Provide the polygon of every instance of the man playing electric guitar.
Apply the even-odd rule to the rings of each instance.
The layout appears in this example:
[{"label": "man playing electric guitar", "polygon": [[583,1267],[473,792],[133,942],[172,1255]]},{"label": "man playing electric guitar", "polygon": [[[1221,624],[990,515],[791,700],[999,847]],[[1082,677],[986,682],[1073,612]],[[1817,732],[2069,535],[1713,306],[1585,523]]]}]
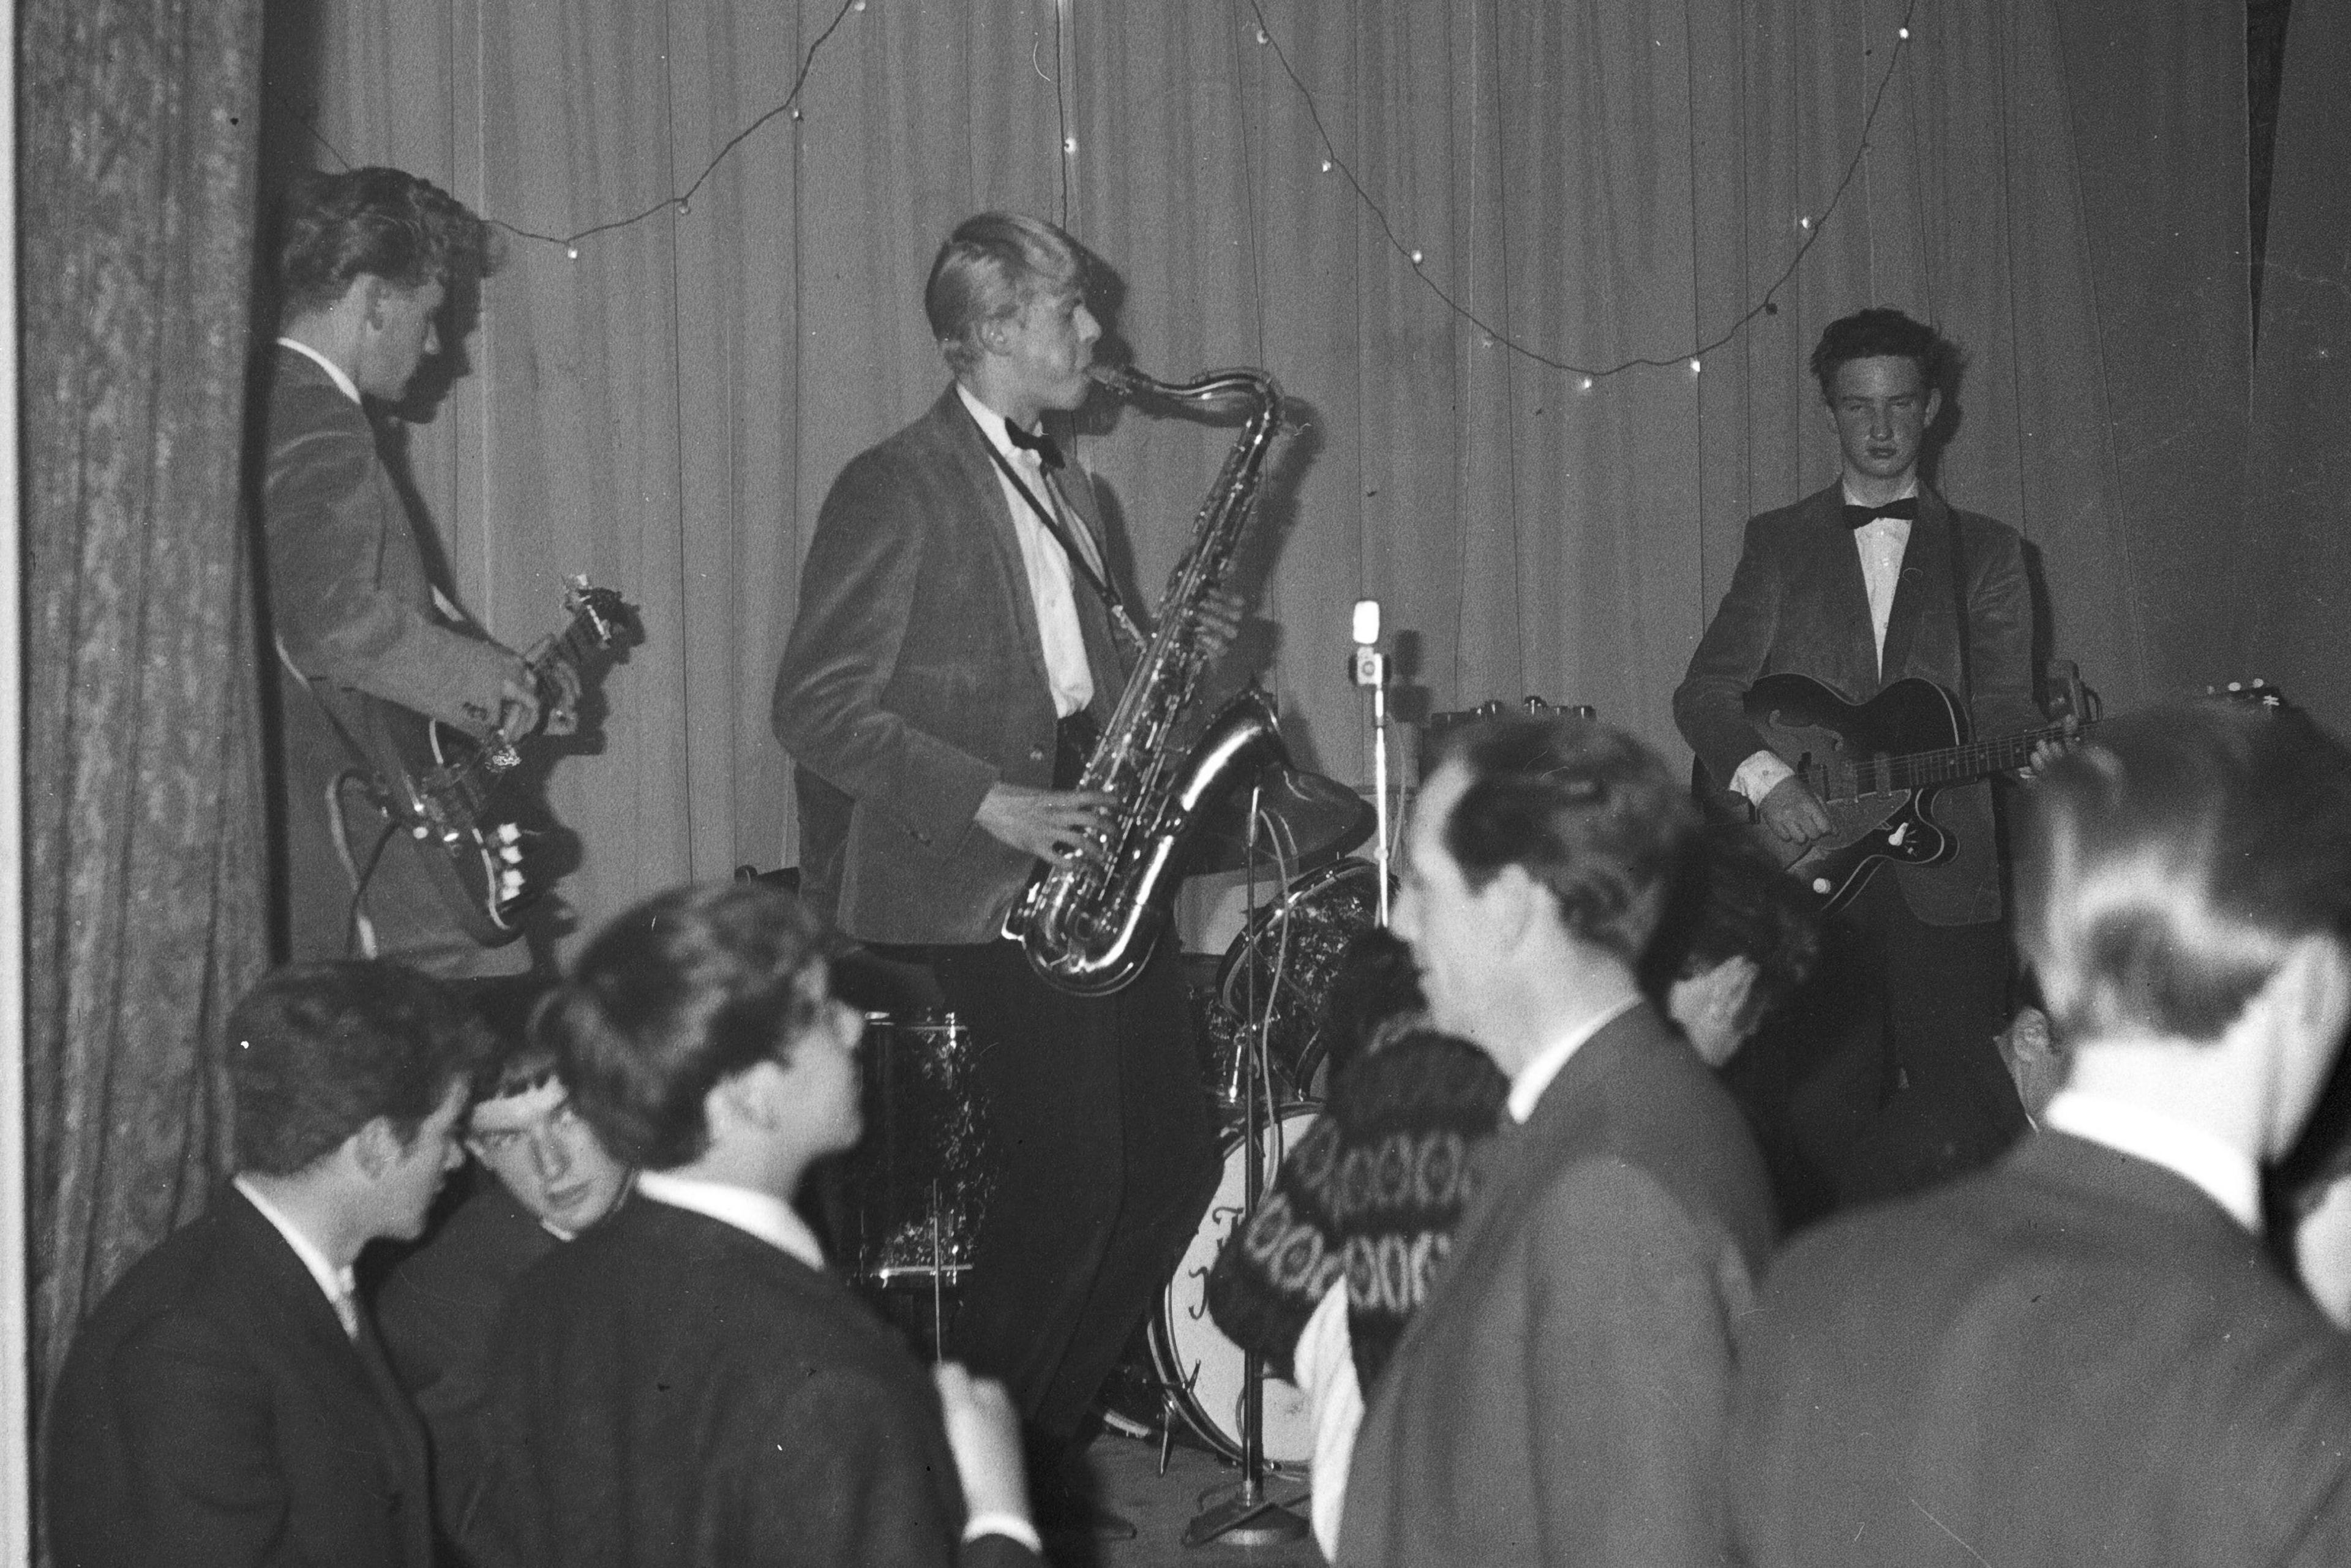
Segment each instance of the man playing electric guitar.
[{"label": "man playing electric guitar", "polygon": [[[1999,521],[1953,509],[1917,478],[1922,445],[1940,410],[1950,347],[1932,329],[1891,308],[1871,308],[1831,323],[1811,359],[1842,454],[1841,482],[1792,506],[1750,518],[1736,573],[1675,695],[1675,718],[1708,775],[1742,798],[1789,857],[1833,831],[1829,810],[1748,716],[1749,691],[1762,677],[1792,671],[1860,704],[1902,676],[1922,676],[1954,695],[1980,737],[2003,737],[2046,724],[2032,693],[2032,601],[2019,535]],[[1990,782],[1982,779],[1942,791],[1934,812],[1957,846],[1941,864],[1882,866],[1830,925],[1817,979],[1790,1009],[1774,1048],[1753,1053],[1746,1090],[1792,1225],[1830,1206],[1906,1192],[1990,1161],[2027,1124],[1992,1040],[2007,1020],[2011,968]]]},{"label": "man playing electric guitar", "polygon": [[400,400],[421,364],[440,350],[438,322],[448,297],[484,271],[482,222],[435,185],[396,169],[368,168],[298,180],[284,203],[277,256],[281,331],[266,368],[267,424],[259,505],[282,747],[271,772],[276,793],[275,876],[287,957],[388,956],[445,977],[493,977],[527,971],[531,956],[523,943],[486,943],[472,932],[434,876],[441,845],[417,841],[372,799],[382,783],[348,716],[357,699],[375,699],[484,739],[512,740],[539,727],[568,732],[578,687],[567,665],[550,660],[541,673],[470,624],[440,614],[414,523],[380,450],[375,406]]}]

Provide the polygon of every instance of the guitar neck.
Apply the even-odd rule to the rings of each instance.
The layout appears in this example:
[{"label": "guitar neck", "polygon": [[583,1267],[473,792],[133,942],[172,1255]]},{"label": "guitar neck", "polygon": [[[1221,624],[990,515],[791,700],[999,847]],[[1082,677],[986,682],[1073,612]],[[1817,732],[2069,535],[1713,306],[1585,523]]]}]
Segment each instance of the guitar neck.
[{"label": "guitar neck", "polygon": [[[1816,761],[1802,770],[1806,782],[1823,800],[1852,800],[1871,794],[1955,785],[2022,767],[2039,745],[2062,738],[2066,733],[2062,726],[2050,726],[2000,737],[1916,752],[1859,758],[1845,762]],[[2087,733],[2097,721],[2081,725],[2075,733]]]}]

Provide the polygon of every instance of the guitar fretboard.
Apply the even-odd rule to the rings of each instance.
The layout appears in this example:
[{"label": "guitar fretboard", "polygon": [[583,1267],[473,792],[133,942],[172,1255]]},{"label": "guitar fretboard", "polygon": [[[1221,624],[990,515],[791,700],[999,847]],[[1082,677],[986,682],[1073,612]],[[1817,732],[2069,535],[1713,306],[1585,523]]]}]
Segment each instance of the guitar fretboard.
[{"label": "guitar fretboard", "polygon": [[[2023,766],[2038,745],[2064,737],[2063,727],[2049,727],[2000,737],[1918,752],[1835,761],[1814,761],[1802,770],[1805,782],[1823,800],[1849,800],[1874,794],[1913,790],[1963,782]],[[2095,725],[2083,725],[2081,734]]]}]

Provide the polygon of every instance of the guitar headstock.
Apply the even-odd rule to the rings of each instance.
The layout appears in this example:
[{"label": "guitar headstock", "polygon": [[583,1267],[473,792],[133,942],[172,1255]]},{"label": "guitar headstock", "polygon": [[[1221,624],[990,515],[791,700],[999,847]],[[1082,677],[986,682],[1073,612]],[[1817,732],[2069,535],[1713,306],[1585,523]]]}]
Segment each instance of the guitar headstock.
[{"label": "guitar headstock", "polygon": [[633,632],[633,622],[624,601],[617,591],[593,586],[583,573],[569,579],[565,594],[565,607],[573,615],[576,628],[584,632],[598,647],[610,647]]}]

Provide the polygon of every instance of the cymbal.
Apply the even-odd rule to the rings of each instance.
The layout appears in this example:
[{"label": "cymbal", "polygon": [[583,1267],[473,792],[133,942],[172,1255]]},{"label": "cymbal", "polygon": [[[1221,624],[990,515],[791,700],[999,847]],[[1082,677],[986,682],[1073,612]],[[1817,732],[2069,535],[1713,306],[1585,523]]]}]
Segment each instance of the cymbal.
[{"label": "cymbal", "polygon": [[[1285,857],[1290,876],[1323,865],[1352,851],[1373,834],[1375,818],[1373,806],[1348,786],[1324,776],[1290,767],[1276,767],[1261,774],[1258,789],[1259,821],[1257,852],[1261,866]],[[1248,827],[1252,790],[1243,786],[1231,791],[1196,824],[1188,841],[1187,870],[1194,874],[1245,870],[1249,857]]]}]

